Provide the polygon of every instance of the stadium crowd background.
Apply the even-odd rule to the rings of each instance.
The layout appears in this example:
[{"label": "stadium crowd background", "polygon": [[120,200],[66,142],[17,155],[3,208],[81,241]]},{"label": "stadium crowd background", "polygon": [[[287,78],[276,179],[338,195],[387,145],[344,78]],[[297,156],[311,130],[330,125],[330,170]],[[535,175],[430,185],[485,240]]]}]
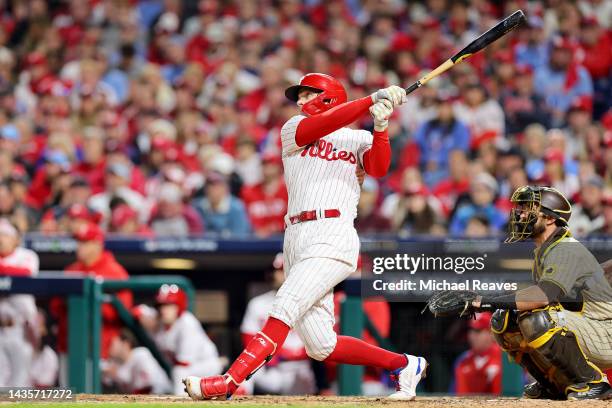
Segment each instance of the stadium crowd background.
[{"label": "stadium crowd background", "polygon": [[[575,202],[570,228],[578,236],[612,232],[612,44],[611,40],[612,2],[603,0],[495,1],[476,0],[380,1],[340,1],[94,0],[86,1],[0,0],[0,237],[11,237],[10,257],[2,257],[0,274],[35,276],[40,268],[37,255],[18,246],[14,225],[22,233],[71,234],[78,240],[77,262],[67,268],[125,280],[129,275],[103,247],[107,233],[141,237],[249,234],[264,237],[283,232],[287,198],[281,167],[279,129],[298,109],[284,97],[284,89],[307,72],[326,72],[344,81],[352,100],[391,84],[409,85],[510,12],[522,7],[529,23],[415,92],[395,113],[389,129],[393,154],[390,174],[379,181],[365,176],[356,225],[360,233],[394,233],[404,237],[419,235],[485,236],[504,233],[511,192],[526,183],[553,185]],[[467,339],[474,354],[464,353],[455,368],[467,366],[471,374],[454,379],[457,393],[469,382],[489,387],[478,392],[499,393],[499,369],[494,381],[471,361],[483,350],[491,352],[499,367],[501,355],[489,336],[488,317],[470,323]],[[53,350],[41,340],[49,334],[43,326],[34,337],[35,358],[33,364],[15,364],[23,373],[61,373]],[[103,352],[128,356],[133,342],[109,309],[106,316]],[[424,327],[418,314],[421,332],[415,339],[418,348],[433,338],[457,339],[457,327],[438,322],[439,331]],[[0,362],[24,349],[24,332],[1,337]],[[389,307],[378,301],[373,315],[383,319],[381,334],[390,335]],[[33,297],[28,304],[29,328],[45,325],[45,313],[36,313]],[[0,332],[18,326],[4,319],[9,298],[0,307]],[[15,371],[4,370],[0,385],[15,379]],[[62,302],[49,309],[62,323]],[[398,338],[415,338],[413,334],[393,328]],[[51,340],[59,354],[66,351],[60,340]],[[406,323],[412,308],[394,319]],[[369,116],[355,126],[372,128]],[[53,386],[56,377],[34,380]],[[197,351],[204,341],[191,334]],[[131,295],[126,293],[125,306],[132,307]],[[464,341],[449,353],[455,358]],[[377,381],[380,373],[365,373]],[[24,314],[17,306],[11,313]]]},{"label": "stadium crowd background", "polygon": [[[305,72],[326,72],[342,80],[353,99],[393,83],[407,86],[511,11],[523,7],[529,23],[410,96],[408,102],[396,110],[390,128],[393,157],[390,175],[380,180],[365,178],[356,227],[362,232],[396,232],[403,235],[490,235],[502,231],[506,222],[509,196],[515,187],[528,183],[553,185],[575,202],[571,225],[575,234],[608,233],[612,227],[612,130],[611,39],[612,2],[603,0],[495,1],[325,1],[165,1],[95,0],[85,1],[1,0],[0,13],[0,215],[9,218],[22,232],[69,233],[77,220],[99,223],[107,232],[149,236],[255,232],[259,237],[282,232],[287,199],[280,157],[279,127],[298,110],[282,93]],[[356,125],[371,129],[369,116]]]}]

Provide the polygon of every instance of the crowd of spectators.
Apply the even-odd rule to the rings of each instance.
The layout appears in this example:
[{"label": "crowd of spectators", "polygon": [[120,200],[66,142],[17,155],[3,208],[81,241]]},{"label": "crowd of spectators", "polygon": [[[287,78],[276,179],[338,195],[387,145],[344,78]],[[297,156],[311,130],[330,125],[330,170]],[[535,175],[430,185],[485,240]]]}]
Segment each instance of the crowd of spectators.
[{"label": "crowd of spectators", "polygon": [[[298,108],[284,97],[283,90],[307,72],[326,72],[344,81],[351,100],[393,83],[407,86],[515,9],[522,8],[528,17],[527,24],[409,96],[409,101],[396,110],[389,129],[393,154],[389,176],[364,181],[357,225],[360,231],[481,236],[501,232],[507,220],[509,196],[516,187],[530,182],[557,187],[576,204],[571,223],[577,234],[608,233],[612,230],[612,81],[611,2],[604,0],[545,0],[539,1],[435,0],[417,1],[177,0],[0,0],[0,215],[9,218],[22,232],[69,233],[82,221],[99,223],[106,232],[145,236],[255,232],[259,237],[282,232],[287,200],[280,157],[279,128]],[[355,125],[371,129],[370,117]]]}]

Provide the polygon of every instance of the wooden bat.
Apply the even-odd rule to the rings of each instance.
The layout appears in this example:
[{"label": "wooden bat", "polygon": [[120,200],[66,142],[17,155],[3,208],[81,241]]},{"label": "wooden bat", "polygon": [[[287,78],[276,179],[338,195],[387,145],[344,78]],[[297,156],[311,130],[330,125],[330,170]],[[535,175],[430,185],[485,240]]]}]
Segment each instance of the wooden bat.
[{"label": "wooden bat", "polygon": [[438,76],[460,62],[481,50],[521,24],[525,20],[525,16],[522,10],[518,10],[498,23],[493,27],[474,40],[460,51],[406,89],[406,93],[409,94],[423,85],[432,79]]}]

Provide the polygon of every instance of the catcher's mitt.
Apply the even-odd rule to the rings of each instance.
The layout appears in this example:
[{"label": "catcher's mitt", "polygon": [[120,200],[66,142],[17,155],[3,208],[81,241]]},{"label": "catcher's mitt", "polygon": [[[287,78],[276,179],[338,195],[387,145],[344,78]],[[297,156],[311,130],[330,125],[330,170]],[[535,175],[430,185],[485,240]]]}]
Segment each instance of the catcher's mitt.
[{"label": "catcher's mitt", "polygon": [[427,302],[426,306],[435,317],[442,316],[456,316],[474,318],[476,311],[472,305],[472,301],[476,299],[478,295],[477,292],[469,291],[446,290],[435,293]]}]

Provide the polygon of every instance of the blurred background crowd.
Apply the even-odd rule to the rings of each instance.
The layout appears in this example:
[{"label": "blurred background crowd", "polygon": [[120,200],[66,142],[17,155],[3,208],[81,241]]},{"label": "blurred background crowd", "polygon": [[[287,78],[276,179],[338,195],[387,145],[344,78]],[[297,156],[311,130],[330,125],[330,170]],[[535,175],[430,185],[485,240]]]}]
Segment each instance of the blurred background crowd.
[{"label": "blurred background crowd", "polygon": [[[576,236],[608,234],[612,231],[612,2],[604,0],[552,0],[530,1],[444,0],[405,1],[395,0],[260,0],[0,0],[0,275],[37,276],[39,267],[38,254],[19,245],[23,233],[70,234],[77,240],[76,262],[65,269],[113,279],[128,279],[128,273],[104,247],[104,238],[113,234],[144,237],[249,234],[264,237],[283,233],[287,197],[280,154],[279,127],[299,110],[283,93],[306,72],[325,72],[342,80],[352,100],[394,83],[407,87],[506,15],[521,7],[529,18],[527,24],[409,96],[408,101],[395,111],[389,129],[393,155],[390,173],[382,179],[364,178],[356,226],[361,233],[392,233],[404,237],[423,235],[480,237],[504,233],[512,190],[527,183],[550,185],[567,195],[575,205],[569,225]],[[151,355],[122,327],[113,308],[104,304],[102,350],[105,384],[118,392],[182,392],[177,380],[186,366],[219,371],[240,345],[218,351],[219,339],[211,341],[186,306],[185,293],[164,284],[151,306],[136,304],[127,290],[120,300],[146,328],[173,367],[168,378]],[[14,369],[0,372],[0,384],[56,385],[66,349],[66,304],[57,299],[38,311],[32,296],[0,298],[0,365]],[[502,352],[491,341],[487,315],[468,324],[460,323],[461,335],[451,327],[440,327],[440,335],[463,339],[450,354],[470,348],[447,371],[456,373],[450,389],[460,393],[500,393]],[[296,337],[244,392],[287,393],[334,392],[324,373],[331,368],[309,363]],[[276,257],[268,277],[271,290],[252,298],[240,323],[242,336],[248,339],[261,325],[282,277],[282,258]],[[364,305],[364,311],[384,338],[393,331],[389,307],[384,301]],[[364,381],[375,395],[386,388],[379,372],[366,371]],[[403,336],[431,346],[432,338],[424,331]],[[371,130],[370,117],[353,125]],[[176,339],[192,339],[175,349]],[[338,292],[337,314],[343,294]]]},{"label": "blurred background crowd", "polygon": [[[612,128],[611,39],[612,3],[605,0],[488,1],[484,0],[368,1],[224,0],[19,0],[0,0],[0,212],[23,232],[70,233],[82,221],[98,223],[105,232],[144,236],[254,233],[261,237],[282,233],[287,200],[280,154],[279,128],[298,111],[282,92],[307,72],[327,72],[343,81],[352,100],[391,84],[409,85],[513,10],[523,8],[529,23],[410,96],[408,102],[396,110],[390,128],[393,158],[388,177],[364,180],[357,225],[360,232],[473,236],[492,235],[504,230],[511,191],[527,182],[555,186],[576,203],[570,224],[576,235],[608,233],[612,227]],[[354,125],[371,129],[370,117]]]}]

